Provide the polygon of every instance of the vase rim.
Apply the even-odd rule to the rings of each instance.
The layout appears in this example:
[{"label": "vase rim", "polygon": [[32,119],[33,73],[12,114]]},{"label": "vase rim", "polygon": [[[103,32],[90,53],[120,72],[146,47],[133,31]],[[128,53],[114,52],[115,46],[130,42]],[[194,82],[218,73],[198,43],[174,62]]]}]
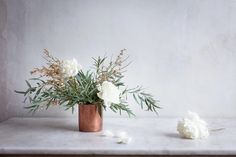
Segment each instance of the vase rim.
[{"label": "vase rim", "polygon": [[96,104],[78,104],[81,105],[85,106],[94,105],[98,105]]}]

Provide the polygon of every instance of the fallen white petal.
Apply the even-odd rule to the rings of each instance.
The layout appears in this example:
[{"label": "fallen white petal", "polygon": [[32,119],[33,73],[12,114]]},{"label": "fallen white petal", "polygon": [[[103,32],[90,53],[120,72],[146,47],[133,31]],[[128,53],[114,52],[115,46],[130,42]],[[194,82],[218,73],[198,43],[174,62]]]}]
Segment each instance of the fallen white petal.
[{"label": "fallen white petal", "polygon": [[120,138],[122,138],[127,137],[127,133],[124,131],[119,131],[115,133],[115,137]]},{"label": "fallen white petal", "polygon": [[112,137],[114,136],[114,133],[113,132],[109,130],[106,130],[102,132],[101,136]]},{"label": "fallen white petal", "polygon": [[117,143],[120,144],[129,144],[132,140],[132,138],[130,137],[121,137],[123,138],[118,138]]}]

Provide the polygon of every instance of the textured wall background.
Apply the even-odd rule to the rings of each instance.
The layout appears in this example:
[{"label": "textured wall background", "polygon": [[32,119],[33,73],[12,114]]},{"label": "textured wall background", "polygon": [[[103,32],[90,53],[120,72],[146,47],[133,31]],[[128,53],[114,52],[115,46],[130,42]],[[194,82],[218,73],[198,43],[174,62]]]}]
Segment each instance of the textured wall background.
[{"label": "textured wall background", "polygon": [[[44,48],[48,48],[56,57],[68,59],[75,57],[86,69],[92,64],[91,57],[105,54],[109,55],[118,53],[120,49],[127,48],[133,62],[127,73],[126,82],[131,85],[142,84],[159,98],[164,109],[160,111],[160,116],[178,116],[184,114],[188,109],[198,112],[203,116],[236,116],[236,0],[230,0],[121,0],[117,1],[112,0],[20,0],[0,0],[0,82],[0,120],[13,116],[31,116],[23,108],[22,97],[15,94],[12,90],[25,88],[24,80],[30,76],[28,72],[34,67],[43,64],[41,53]],[[54,108],[44,112],[40,112],[35,116],[71,116],[70,112],[65,112],[61,109]],[[154,114],[141,111],[138,106],[131,103],[132,108],[137,112],[138,116],[154,116]],[[113,116],[112,112],[106,112],[106,116]]]}]

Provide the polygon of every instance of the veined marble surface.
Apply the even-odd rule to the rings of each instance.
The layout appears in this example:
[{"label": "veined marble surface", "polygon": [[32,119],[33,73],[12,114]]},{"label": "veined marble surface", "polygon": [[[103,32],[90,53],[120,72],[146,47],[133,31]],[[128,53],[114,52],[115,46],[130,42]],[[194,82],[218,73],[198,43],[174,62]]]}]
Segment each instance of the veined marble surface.
[{"label": "veined marble surface", "polygon": [[210,136],[208,139],[196,140],[183,139],[179,137],[176,128],[178,119],[170,118],[138,118],[134,119],[118,118],[104,118],[104,129],[108,129],[114,131],[122,130],[127,132],[133,139],[130,144],[116,144],[117,139],[109,137],[101,137],[99,133],[84,133],[78,131],[77,119],[71,118],[13,118],[1,123],[0,124],[0,154],[106,154],[113,154],[120,155],[124,154],[135,155],[141,155],[145,154],[150,155],[177,155],[181,154],[186,155],[192,154],[223,155],[236,155],[236,119],[206,119],[211,129],[226,128],[220,131],[210,132]]}]

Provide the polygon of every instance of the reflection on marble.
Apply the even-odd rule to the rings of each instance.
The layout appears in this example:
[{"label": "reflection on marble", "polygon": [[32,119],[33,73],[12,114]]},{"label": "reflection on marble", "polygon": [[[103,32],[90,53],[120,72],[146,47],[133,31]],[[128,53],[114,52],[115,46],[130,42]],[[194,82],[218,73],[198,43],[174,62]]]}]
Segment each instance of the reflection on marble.
[{"label": "reflection on marble", "polygon": [[177,119],[167,118],[144,118],[140,119],[112,118],[105,118],[104,123],[104,129],[108,129],[114,131],[123,130],[133,137],[131,144],[117,144],[115,138],[100,136],[100,133],[87,133],[79,132],[77,126],[77,120],[70,118],[13,118],[1,123],[0,124],[0,154],[115,154],[119,155],[126,154],[137,154],[141,155],[146,154],[158,154],[173,155],[182,154],[186,155],[193,154],[211,154],[218,155],[223,154],[225,155],[232,154],[236,155],[236,123],[235,119],[206,119],[212,129],[220,128],[224,128],[226,129],[216,132],[212,132],[208,139],[200,140],[193,140],[183,139],[178,136],[176,129]]}]

